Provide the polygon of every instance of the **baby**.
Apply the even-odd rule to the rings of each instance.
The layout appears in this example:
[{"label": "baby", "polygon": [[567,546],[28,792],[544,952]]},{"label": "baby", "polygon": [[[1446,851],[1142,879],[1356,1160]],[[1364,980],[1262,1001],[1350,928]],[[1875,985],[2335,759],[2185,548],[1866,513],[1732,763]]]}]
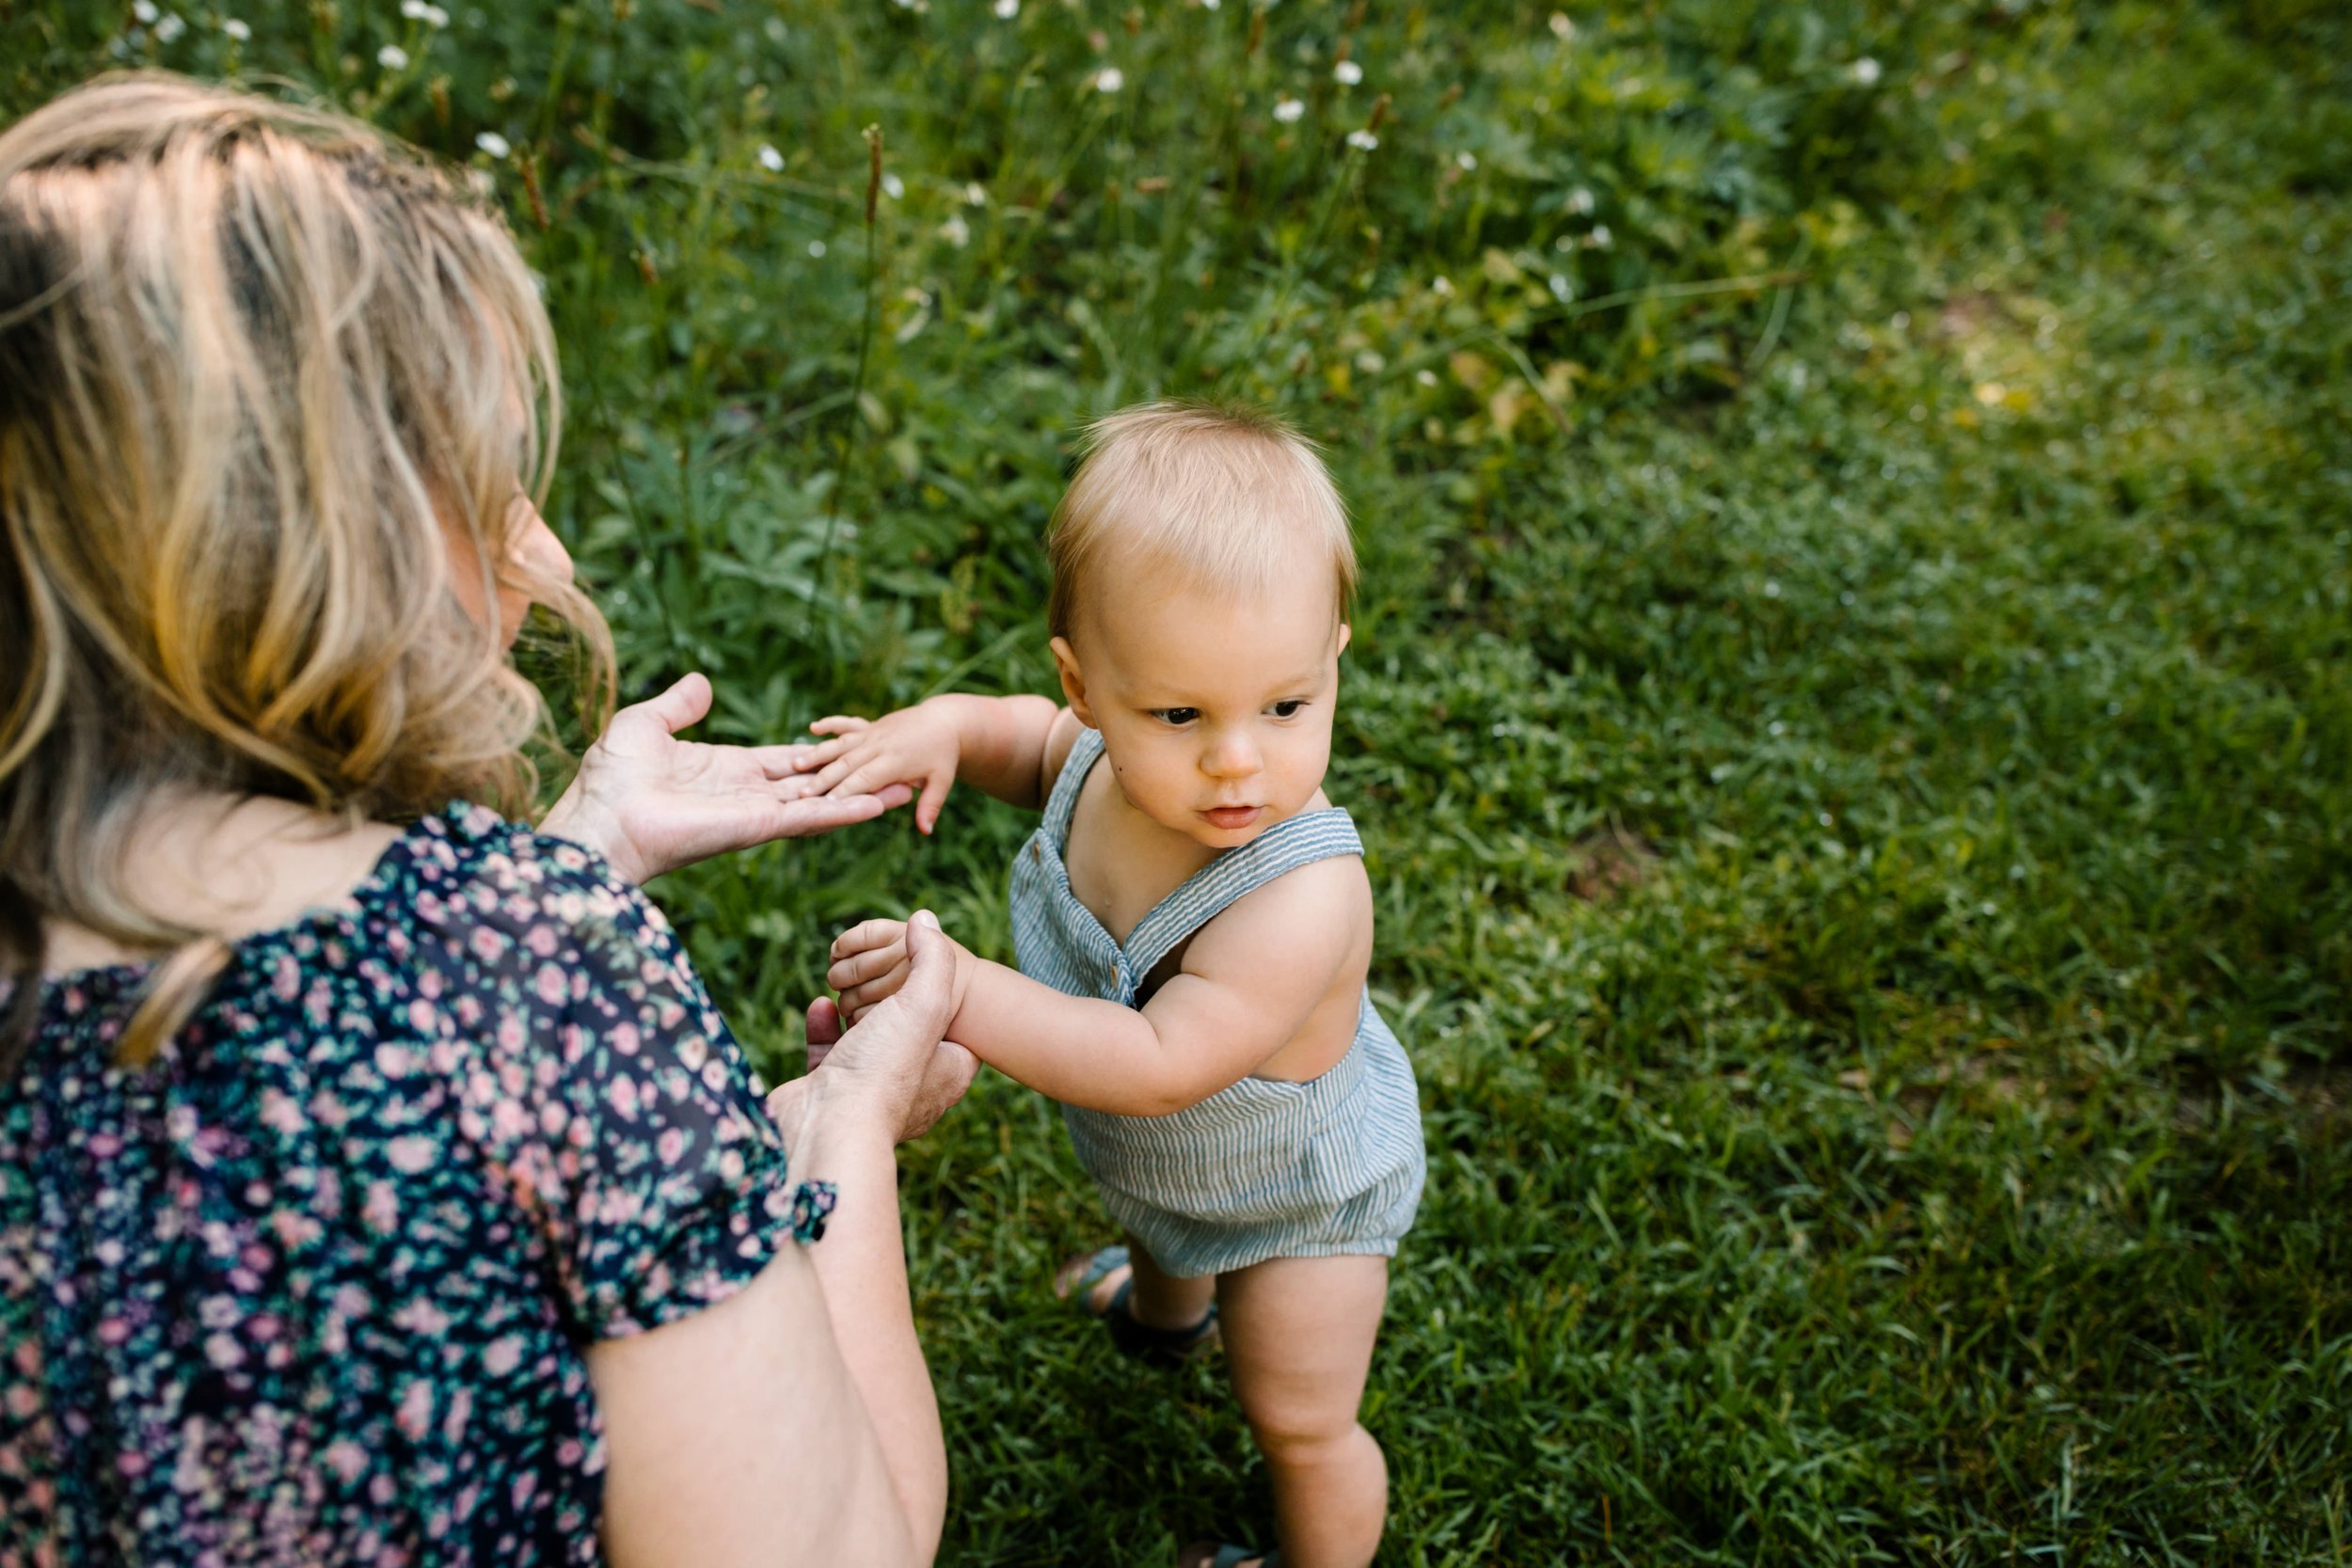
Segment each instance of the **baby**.
[{"label": "baby", "polygon": [[[1044,815],[1010,878],[1017,971],[958,950],[957,1010],[947,1033],[993,1067],[1061,1102],[1076,1151],[1128,1242],[1071,1261],[1057,1282],[1134,1354],[1183,1359],[1222,1338],[1233,1388],[1273,1478],[1283,1568],[1370,1563],[1384,1527],[1387,1482],[1383,1452],[1357,1418],[1393,1255],[1418,1207],[1424,1163],[1415,1083],[1404,1051],[1367,996],[1374,903],[1352,821],[1323,794],[1356,563],[1340,496],[1310,446],[1275,419],[1250,413],[1154,403],[1103,419],[1052,525],[1049,628],[1067,708],[1039,697],[942,696],[875,721],[833,717],[813,727],[831,737],[805,764],[837,795],[918,784],[917,825],[929,833],[956,778]],[[829,977],[851,1019],[897,990],[908,970],[903,926],[874,919],[838,939]],[[1202,1544],[1184,1562],[1232,1568],[1275,1555]]]}]

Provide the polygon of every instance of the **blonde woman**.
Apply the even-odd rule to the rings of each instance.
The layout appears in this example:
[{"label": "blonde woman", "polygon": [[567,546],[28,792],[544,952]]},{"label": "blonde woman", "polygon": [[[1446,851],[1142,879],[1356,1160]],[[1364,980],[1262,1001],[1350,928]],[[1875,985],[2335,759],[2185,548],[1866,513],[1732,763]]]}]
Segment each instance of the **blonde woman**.
[{"label": "blonde woman", "polygon": [[507,231],[421,157],[350,121],[166,78],[137,76],[74,91],[0,134],[0,1563],[904,1563],[930,1560],[945,1511],[945,1463],[936,1408],[911,1321],[895,1199],[894,1143],[927,1127],[969,1082],[972,1058],[941,1041],[949,956],[927,926],[906,991],[846,1035],[821,1003],[810,1028],[831,1055],[761,1108],[739,1050],[667,924],[633,883],[703,853],[872,817],[905,794],[812,801],[793,751],[696,747],[675,738],[709,703],[699,676],[615,719],[541,832],[507,819],[531,794],[520,749],[545,716],[503,655],[532,601],[568,624],[592,670],[610,670],[610,642],[536,508],[554,444],[556,374],[548,322]]}]

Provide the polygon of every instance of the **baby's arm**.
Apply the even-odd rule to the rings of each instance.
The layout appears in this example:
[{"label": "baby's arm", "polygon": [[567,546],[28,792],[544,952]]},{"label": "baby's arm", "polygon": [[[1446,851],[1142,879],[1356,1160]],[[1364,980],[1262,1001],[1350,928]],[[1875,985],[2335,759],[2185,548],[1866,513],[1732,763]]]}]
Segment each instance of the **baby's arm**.
[{"label": "baby's arm", "polygon": [[947,693],[876,720],[833,715],[811,725],[812,732],[833,736],[803,761],[802,771],[817,770],[813,794],[843,796],[869,794],[897,782],[921,788],[914,807],[918,829],[930,833],[958,776],[994,798],[1034,809],[1041,804],[1050,781],[1049,755],[1066,756],[1079,726],[1076,720],[1045,697],[1023,695],[1000,698]]},{"label": "baby's arm", "polygon": [[[1179,970],[1140,1011],[1105,1000],[1073,997],[1000,964],[977,959],[958,945],[957,1009],[946,1035],[1015,1080],[1068,1104],[1130,1116],[1162,1116],[1196,1103],[1261,1068],[1295,1037],[1357,953],[1371,905],[1359,861],[1343,856],[1293,871],[1241,899],[1195,935]],[[840,990],[844,1013],[853,1015],[895,990],[906,973],[903,925],[869,920],[835,941],[828,982]]]}]

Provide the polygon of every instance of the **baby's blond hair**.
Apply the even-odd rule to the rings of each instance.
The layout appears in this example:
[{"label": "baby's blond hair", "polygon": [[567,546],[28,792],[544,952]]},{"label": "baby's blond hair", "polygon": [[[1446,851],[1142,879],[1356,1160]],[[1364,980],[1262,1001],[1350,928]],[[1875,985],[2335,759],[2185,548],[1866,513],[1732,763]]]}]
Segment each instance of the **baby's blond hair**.
[{"label": "baby's blond hair", "polygon": [[1047,543],[1052,577],[1048,611],[1051,635],[1071,638],[1087,578],[1109,558],[1168,565],[1194,584],[1238,596],[1264,594],[1279,584],[1303,550],[1328,560],[1335,618],[1345,618],[1354,590],[1357,565],[1344,506],[1313,445],[1274,415],[1246,407],[1156,401],[1118,411],[1087,427],[1081,463],[1052,520]]},{"label": "baby's blond hair", "polygon": [[133,829],[158,800],[199,791],[284,797],[346,819],[414,817],[460,796],[520,811],[532,794],[523,743],[546,722],[544,705],[452,590],[452,531],[473,546],[482,605],[513,588],[550,608],[576,634],[597,709],[610,688],[611,641],[593,607],[565,583],[536,580],[512,552],[517,492],[543,495],[554,448],[558,393],[552,335],[531,275],[501,219],[423,156],[350,119],[158,74],[106,79],[61,97],[0,135],[0,990],[15,985],[0,1037],[0,1065],[30,1036],[47,920],[67,920],[135,947],[172,951],[125,1033],[122,1053],[136,1061],[182,1021],[228,955],[221,938],[164,919],[143,904],[140,867],[124,862]]}]

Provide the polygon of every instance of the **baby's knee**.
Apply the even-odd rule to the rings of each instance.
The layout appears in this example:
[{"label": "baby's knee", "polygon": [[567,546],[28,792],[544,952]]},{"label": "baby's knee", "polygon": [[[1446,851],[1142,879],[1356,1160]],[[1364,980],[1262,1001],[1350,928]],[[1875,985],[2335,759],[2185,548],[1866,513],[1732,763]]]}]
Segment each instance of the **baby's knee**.
[{"label": "baby's knee", "polygon": [[1370,1435],[1359,1425],[1354,1405],[1293,1396],[1241,1400],[1244,1415],[1261,1449],[1271,1459],[1304,1458],[1357,1440],[1371,1444]]}]

